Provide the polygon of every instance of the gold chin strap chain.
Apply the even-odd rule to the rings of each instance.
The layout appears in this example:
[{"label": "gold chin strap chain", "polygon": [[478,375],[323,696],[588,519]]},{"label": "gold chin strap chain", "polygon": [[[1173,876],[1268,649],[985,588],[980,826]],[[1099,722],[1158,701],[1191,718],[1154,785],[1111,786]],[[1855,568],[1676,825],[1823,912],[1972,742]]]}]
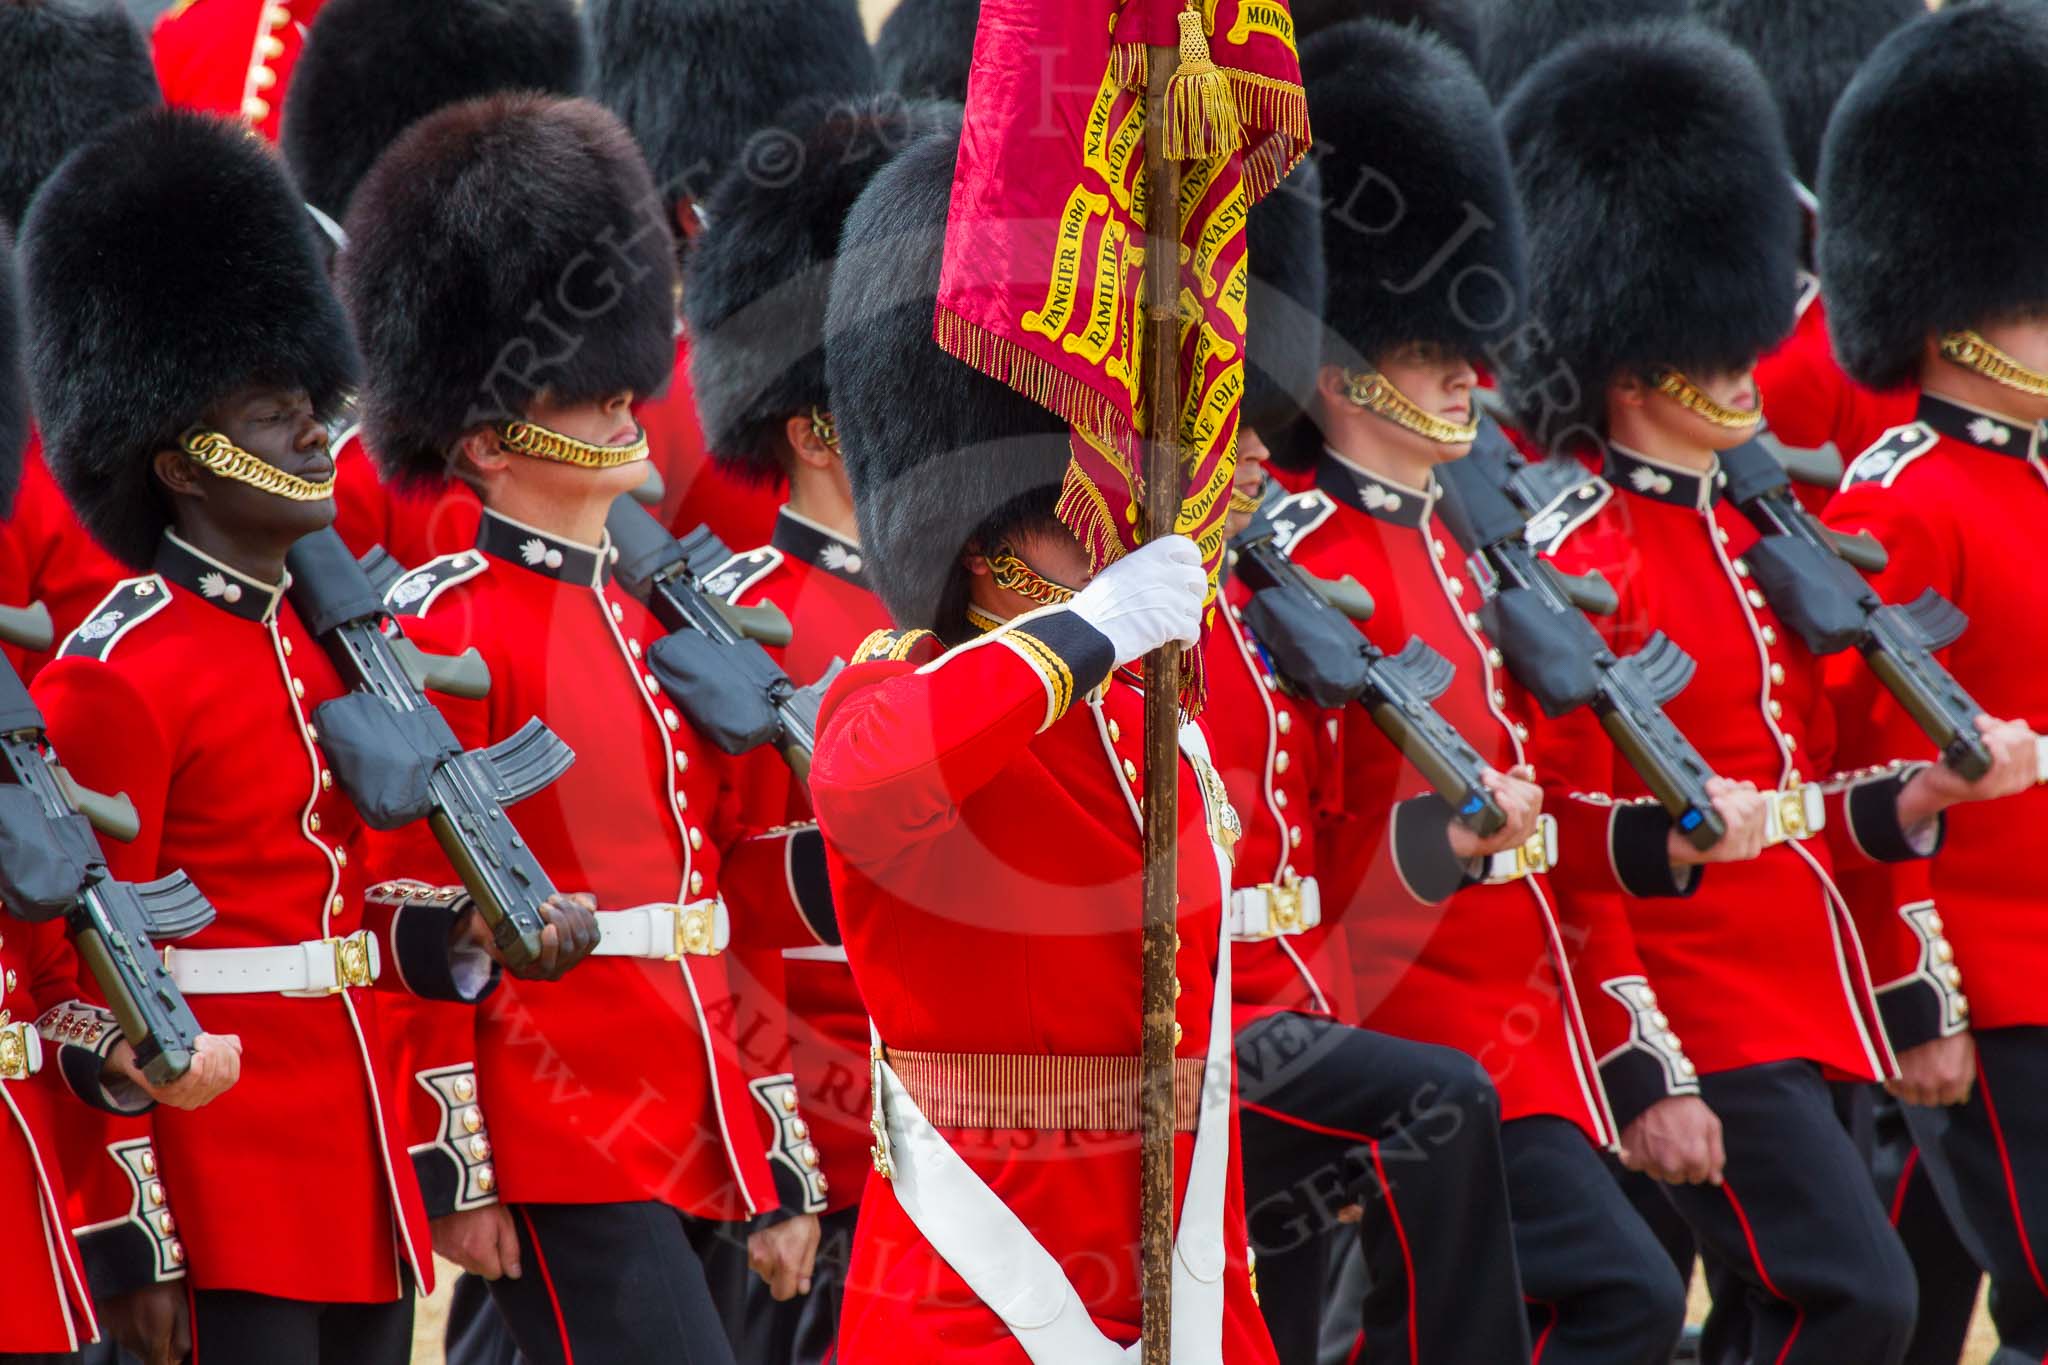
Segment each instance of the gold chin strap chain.
[{"label": "gold chin strap chain", "polygon": [[1762,418],[1761,410],[1746,411],[1722,406],[1681,373],[1675,370],[1664,370],[1655,377],[1656,389],[1714,426],[1729,430],[1741,430],[1756,426]]},{"label": "gold chin strap chain", "polygon": [[1042,577],[1006,545],[985,557],[993,580],[998,587],[1011,591],[1042,605],[1063,605],[1075,596],[1074,591]]},{"label": "gold chin strap chain", "polygon": [[820,442],[835,451],[839,451],[839,439],[834,418],[831,413],[814,406],[810,411],[809,418],[812,432]]},{"label": "gold chin strap chain", "polygon": [[180,448],[193,463],[219,476],[291,501],[312,502],[331,498],[335,485],[333,476],[317,483],[289,473],[238,447],[220,433],[194,427],[180,438]]},{"label": "gold chin strap chain", "polygon": [[1262,505],[1265,484],[1263,478],[1257,489],[1248,491],[1233,487],[1229,498],[1228,513],[1247,516],[1256,513]]},{"label": "gold chin strap chain", "polygon": [[1947,360],[1983,375],[2004,386],[2034,397],[2048,397],[2048,376],[2025,366],[1974,331],[1964,330],[1944,335],[1940,341],[1940,353]]},{"label": "gold chin strap chain", "polygon": [[1353,403],[1437,444],[1462,445],[1474,442],[1480,432],[1477,420],[1461,425],[1425,411],[1380,373],[1369,370],[1358,373],[1345,373],[1346,397]]},{"label": "gold chin strap chain", "polygon": [[587,443],[527,421],[512,421],[499,428],[500,439],[509,450],[528,456],[596,470],[610,469],[644,460],[648,457],[648,440],[644,428],[636,428],[636,439],[623,445],[607,446]]}]

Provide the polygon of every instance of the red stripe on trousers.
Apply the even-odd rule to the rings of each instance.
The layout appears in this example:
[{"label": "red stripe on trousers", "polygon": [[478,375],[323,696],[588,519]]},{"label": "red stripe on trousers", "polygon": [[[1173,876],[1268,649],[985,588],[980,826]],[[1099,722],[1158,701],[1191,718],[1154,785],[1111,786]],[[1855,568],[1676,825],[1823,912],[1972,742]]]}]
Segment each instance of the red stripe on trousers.
[{"label": "red stripe on trousers", "polygon": [[[1767,1291],[1782,1302],[1793,1302],[1777,1288],[1766,1267],[1750,1222],[1732,1186],[1724,1181],[1722,1189],[1737,1218],[1757,1272]],[[1774,1365],[1783,1365],[1803,1326],[1804,1306],[1795,1304],[1796,1315],[1794,1325],[1775,1360]]]},{"label": "red stripe on trousers", "polygon": [[526,1227],[556,1322],[565,1365],[574,1365],[574,1358],[565,1319],[537,1233],[526,1209],[517,1207],[516,1212]]}]

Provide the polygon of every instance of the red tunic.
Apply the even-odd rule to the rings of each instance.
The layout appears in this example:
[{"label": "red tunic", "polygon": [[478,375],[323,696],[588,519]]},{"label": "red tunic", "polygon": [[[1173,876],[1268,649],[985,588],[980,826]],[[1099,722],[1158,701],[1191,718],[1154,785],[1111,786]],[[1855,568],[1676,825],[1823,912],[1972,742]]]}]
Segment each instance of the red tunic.
[{"label": "red tunic", "polygon": [[[1853,459],[1891,428],[1911,420],[1915,399],[1914,392],[1878,393],[1858,385],[1843,372],[1833,354],[1817,279],[1804,277],[1800,316],[1792,335],[1757,363],[1756,376],[1765,416],[1773,433],[1784,445],[1811,450],[1832,445],[1845,462]],[[1827,502],[1828,490],[1795,483],[1800,498],[1817,511]]]},{"label": "red tunic", "polygon": [[[1707,867],[1688,900],[1625,897],[1637,947],[1690,1058],[1706,1073],[1796,1058],[1812,1060],[1838,1075],[1868,1079],[1891,1076],[1895,1065],[1880,1024],[1860,941],[1832,878],[1836,865],[1871,864],[1872,856],[1918,856],[1896,819],[1897,772],[1835,776],[1836,726],[1815,659],[1770,609],[1741,556],[1758,538],[1745,516],[1722,498],[1719,475],[1691,473],[1613,450],[1607,476],[1617,491],[1595,517],[1548,544],[1553,561],[1568,574],[1599,570],[1620,595],[1616,615],[1592,618],[1618,653],[1632,653],[1660,628],[1698,664],[1693,681],[1665,710],[1717,774],[1771,791],[1813,781],[1824,784],[1825,835],[1768,847],[1752,862]],[[1561,781],[1592,798],[1577,805],[1635,801],[1653,833],[1638,847],[1616,843],[1617,871],[1629,892],[1657,874],[1667,824],[1632,768],[1613,762],[1590,781],[1567,752],[1556,762]]]},{"label": "red tunic", "polygon": [[239,118],[271,143],[278,139],[286,85],[323,0],[181,0],[157,18],[152,35],[153,56],[161,88],[167,104]]},{"label": "red tunic", "polygon": [[[1062,609],[1031,615],[925,665],[884,660],[852,666],[827,697],[812,786],[851,967],[887,1046],[938,1052],[1133,1057],[1138,1053],[1141,846],[1136,797],[1142,789],[1143,703],[1138,689],[1120,678],[1101,688],[1111,661],[1106,641]],[[1133,1133],[941,1128],[937,1130],[1063,1268],[1099,1330],[1121,1344],[1138,1340],[1138,1149]],[[887,1179],[872,1177],[863,1196],[838,1346],[846,1365],[942,1360],[960,1365],[1012,1365],[1027,1358],[1015,1338],[910,1224]],[[1180,765],[1179,1057],[1202,1057],[1208,1049],[1222,890],[1196,771]],[[1235,1365],[1275,1358],[1250,1290],[1238,1155],[1233,1134],[1224,1236],[1227,1258],[1223,1358]],[[1176,1189],[1185,1189],[1193,1136],[1176,1139]]]},{"label": "red tunic", "polygon": [[689,377],[687,336],[678,330],[675,368],[665,392],[642,399],[634,409],[648,435],[651,459],[664,480],[665,494],[657,514],[679,537],[701,525],[708,525],[730,546],[760,546],[770,541],[786,491],[781,485],[746,481],[724,471],[707,455]]},{"label": "red tunic", "polygon": [[423,1288],[433,1283],[424,1216],[383,1076],[382,995],[428,978],[422,955],[447,977],[447,924],[431,927],[423,943],[391,922],[366,921],[361,897],[359,817],[333,783],[311,719],[318,704],[343,692],[339,677],[282,595],[165,537],[155,574],[124,581],[71,637],[34,686],[52,739],[73,774],[90,787],[127,792],[137,806],[142,834],[131,844],[107,843],[108,865],[118,877],[145,881],[183,868],[217,909],[217,920],[178,947],[196,949],[275,947],[372,930],[386,966],[377,988],[298,998],[272,993],[201,996],[195,1006],[212,1032],[240,1034],[247,1048],[240,1080],[230,1093],[199,1111],[160,1110],[152,1116],[156,1155],[179,1198],[177,1220],[194,1285],[326,1302],[385,1302],[399,1296],[404,1262]]},{"label": "red tunic", "polygon": [[[1889,551],[1889,567],[1874,580],[1888,602],[1909,602],[1930,586],[1944,594],[1970,618],[1965,634],[1939,656],[1989,715],[2026,720],[2037,731],[2048,731],[2048,638],[2041,627],[2048,596],[2038,564],[2043,525],[2048,525],[2048,447],[2036,428],[1929,395],[1920,400],[1918,420],[1890,433],[1852,466],[1827,518],[1842,530],[1871,530]],[[1885,990],[1888,1023],[1897,1018],[1902,1048],[1970,1024],[1992,1028],[2048,1023],[2039,983],[2048,955],[2041,936],[2039,889],[2021,867],[2048,817],[2048,787],[1998,801],[1957,807],[1948,814],[1948,839],[1940,857],[1927,864],[1898,866],[1862,909],[1875,972]],[[1932,757],[1931,746],[1855,655],[1829,661],[1839,706],[1868,723],[1869,747],[1914,757]],[[1937,938],[1950,941],[1969,1002],[1961,1013]]]},{"label": "red tunic", "polygon": [[[837,1211],[857,1204],[870,1164],[869,1016],[846,965],[844,948],[809,945],[783,951],[780,971],[789,1008],[791,1062],[803,1112],[823,1159],[827,1211]],[[794,629],[790,646],[770,651],[798,685],[814,684],[836,662],[850,661],[864,639],[890,625],[887,610],[867,584],[860,547],[785,509],[779,515],[771,541],[711,575],[708,586],[742,607],[770,603],[784,611]],[[779,755],[765,749],[747,757],[739,774],[742,820],[750,828],[815,825],[808,796]]]},{"label": "red tunic", "polygon": [[[1444,834],[1450,810],[1359,707],[1351,707],[1339,722],[1341,798],[1316,835],[1326,905],[1344,907],[1361,1022],[1379,1032],[1458,1048],[1479,1059],[1500,1092],[1505,1121],[1540,1113],[1567,1118],[1604,1146],[1615,1136],[1578,1000],[1551,889],[1540,874],[1512,882],[1474,884],[1470,870],[1450,857]],[[1478,593],[1450,552],[1451,538],[1435,515],[1436,492],[1408,489],[1327,454],[1317,470],[1318,491],[1300,497],[1301,525],[1288,545],[1289,555],[1307,572],[1333,580],[1351,574],[1372,594],[1378,610],[1360,630],[1391,654],[1417,635],[1452,660],[1458,673],[1436,708],[1488,763],[1503,771],[1525,760],[1526,708],[1469,612],[1478,607]]]},{"label": "red tunic", "polygon": [[346,432],[331,451],[336,465],[336,531],[358,557],[379,546],[406,568],[415,568],[441,556],[464,552],[475,545],[482,508],[477,495],[466,485],[453,480],[437,492],[397,491],[385,486],[357,428]]},{"label": "red tunic", "polygon": [[83,530],[43,460],[39,438],[32,436],[24,458],[22,480],[12,514],[0,531],[0,604],[19,606],[39,601],[49,607],[54,627],[52,649],[26,653],[7,650],[27,680],[54,657],[54,642],[61,642],[127,572]]}]

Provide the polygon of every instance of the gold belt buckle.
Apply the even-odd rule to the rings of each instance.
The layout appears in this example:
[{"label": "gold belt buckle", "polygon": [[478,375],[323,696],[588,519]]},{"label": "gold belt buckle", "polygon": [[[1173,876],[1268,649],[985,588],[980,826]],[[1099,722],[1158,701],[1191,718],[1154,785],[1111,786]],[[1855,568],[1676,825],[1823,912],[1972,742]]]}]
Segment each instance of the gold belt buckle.
[{"label": "gold belt buckle", "polygon": [[0,1080],[27,1080],[30,1075],[30,1050],[26,1035],[27,1023],[17,1022],[0,1027]]},{"label": "gold belt buckle", "polygon": [[336,986],[335,993],[352,988],[364,988],[373,985],[370,951],[367,931],[359,931],[354,934],[329,940],[334,954]]},{"label": "gold belt buckle", "polygon": [[716,945],[716,902],[704,901],[674,907],[674,951],[672,960],[687,956],[715,956],[718,952]]},{"label": "gold belt buckle", "polygon": [[1269,927],[1273,934],[1291,934],[1299,932],[1303,928],[1301,894],[1298,883],[1270,884],[1263,888],[1268,899]]},{"label": "gold belt buckle", "polygon": [[872,1168],[883,1179],[892,1181],[895,1177],[892,1153],[884,1107],[884,1088],[882,1080],[882,1070],[885,1059],[885,1050],[880,1044],[871,1046],[871,1107],[870,1128],[874,1141],[871,1151]]},{"label": "gold belt buckle", "polygon": [[1545,830],[1540,821],[1538,828],[1515,852],[1517,878],[1549,873],[1551,867]]},{"label": "gold belt buckle", "polygon": [[1803,786],[1795,785],[1778,793],[1780,824],[1787,841],[1803,841],[1812,833],[1807,824]]}]

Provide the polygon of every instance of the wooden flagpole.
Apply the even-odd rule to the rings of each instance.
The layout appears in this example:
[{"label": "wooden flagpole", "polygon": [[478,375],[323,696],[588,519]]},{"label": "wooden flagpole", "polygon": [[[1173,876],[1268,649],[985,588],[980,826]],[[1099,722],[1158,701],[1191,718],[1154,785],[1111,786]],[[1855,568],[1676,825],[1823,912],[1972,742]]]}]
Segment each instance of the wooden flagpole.
[{"label": "wooden flagpole", "polygon": [[[1145,735],[1141,1097],[1141,1201],[1142,1365],[1170,1365],[1175,1182],[1173,1069],[1175,1016],[1178,795],[1181,656],[1177,645],[1148,654],[1144,661]],[[1148,417],[1143,469],[1145,539],[1172,533],[1182,504],[1184,475],[1180,454],[1179,163],[1164,154],[1169,85],[1179,59],[1175,46],[1148,47],[1145,149],[1147,221],[1144,278],[1145,335],[1140,400]]]}]

